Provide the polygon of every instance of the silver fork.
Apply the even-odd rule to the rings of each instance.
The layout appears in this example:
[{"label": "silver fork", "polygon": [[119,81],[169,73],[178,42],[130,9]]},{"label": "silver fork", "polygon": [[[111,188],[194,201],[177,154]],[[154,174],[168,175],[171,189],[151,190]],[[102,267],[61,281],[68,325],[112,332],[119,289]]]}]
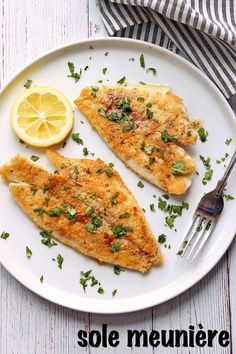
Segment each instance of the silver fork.
[{"label": "silver fork", "polygon": [[223,177],[217,184],[216,188],[212,191],[204,195],[201,199],[195,211],[193,216],[193,220],[190,227],[184,237],[182,241],[179,249],[177,254],[183,257],[186,254],[186,260],[193,262],[201,250],[211,234],[219,218],[224,206],[223,193],[229,176],[232,171],[234,166],[236,162],[236,151],[235,151],[225,172]]}]

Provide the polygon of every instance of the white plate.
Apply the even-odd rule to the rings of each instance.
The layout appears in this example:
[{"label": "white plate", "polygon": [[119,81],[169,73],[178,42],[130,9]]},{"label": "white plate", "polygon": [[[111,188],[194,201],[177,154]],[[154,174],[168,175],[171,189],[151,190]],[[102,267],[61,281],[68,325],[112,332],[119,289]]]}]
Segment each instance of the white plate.
[{"label": "white plate", "polygon": [[[162,191],[144,181],[145,186],[142,190],[136,186],[140,179],[121,162],[105,144],[82,115],[75,109],[75,132],[80,132],[86,147],[107,162],[114,162],[116,168],[141,205],[147,210],[146,217],[155,235],[166,233],[171,246],[170,250],[162,247],[166,257],[164,264],[144,275],[128,270],[118,276],[113,273],[113,267],[106,265],[99,265],[94,261],[61,244],[56,247],[48,248],[41,244],[38,230],[30,220],[13,201],[5,184],[0,180],[0,232],[4,230],[9,232],[11,236],[8,240],[0,239],[0,260],[4,267],[25,286],[46,299],[70,308],[97,313],[122,313],[146,308],[163,302],[181,293],[199,281],[219,260],[229,246],[235,234],[235,201],[226,201],[223,213],[211,238],[198,260],[193,264],[185,263],[176,253],[179,242],[190,220],[194,210],[201,196],[213,188],[225,169],[223,164],[217,165],[215,161],[227,152],[231,155],[236,146],[234,140],[229,146],[224,143],[227,138],[236,136],[236,127],[233,113],[222,95],[208,79],[193,66],[184,60],[168,51],[143,42],[124,39],[110,39],[106,38],[80,42],[56,50],[39,59],[21,71],[3,90],[0,97],[0,164],[7,162],[14,154],[19,153],[29,157],[33,154],[40,156],[38,163],[53,171],[45,156],[44,151],[26,147],[18,142],[10,127],[9,112],[13,99],[22,90],[25,79],[32,79],[35,85],[46,85],[58,88],[72,101],[77,97],[84,86],[95,84],[101,79],[106,83],[112,84],[125,75],[130,83],[140,81],[170,85],[175,93],[183,98],[191,118],[202,118],[209,133],[208,142],[198,142],[196,146],[189,148],[189,152],[195,158],[200,175],[195,177],[191,189],[184,198],[171,198],[170,201],[175,203],[184,200],[190,202],[190,208],[176,222],[177,233],[164,226],[165,215],[157,209],[157,200],[152,195],[161,196]],[[88,286],[85,294],[80,284],[80,271],[92,269],[95,277],[100,280],[105,291],[103,295],[98,294],[95,288]],[[204,187],[201,181],[205,170],[198,155],[211,156],[214,172],[212,181]],[[74,61],[76,68],[89,66],[78,83],[68,77],[67,61]],[[58,149],[66,156],[82,157],[82,148],[69,138],[66,147]],[[151,72],[147,73],[140,66],[139,57],[143,52],[147,67],[156,67],[158,72],[155,77]],[[229,182],[226,192],[236,196],[236,184],[232,183],[236,175],[235,171]],[[60,271],[52,260],[59,252],[64,258],[63,267]],[[29,246],[33,253],[30,260],[25,257],[25,246]],[[156,213],[149,211],[149,203],[155,203]],[[111,293],[114,288],[118,289],[116,297],[112,297]],[[104,67],[108,68],[106,76],[101,72]],[[44,282],[40,284],[39,277],[44,274]],[[127,60],[132,57],[136,58],[134,62]]]}]

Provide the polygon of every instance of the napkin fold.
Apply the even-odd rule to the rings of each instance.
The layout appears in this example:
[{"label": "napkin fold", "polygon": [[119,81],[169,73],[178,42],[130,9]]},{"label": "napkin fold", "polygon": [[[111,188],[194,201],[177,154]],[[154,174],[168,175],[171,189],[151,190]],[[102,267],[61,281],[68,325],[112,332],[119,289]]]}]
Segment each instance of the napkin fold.
[{"label": "napkin fold", "polygon": [[107,31],[110,36],[118,36],[139,39],[154,43],[158,45],[166,48],[184,57],[194,64],[207,75],[215,83],[225,96],[228,99],[236,94],[236,0],[172,0],[99,0],[99,5],[102,18]]}]

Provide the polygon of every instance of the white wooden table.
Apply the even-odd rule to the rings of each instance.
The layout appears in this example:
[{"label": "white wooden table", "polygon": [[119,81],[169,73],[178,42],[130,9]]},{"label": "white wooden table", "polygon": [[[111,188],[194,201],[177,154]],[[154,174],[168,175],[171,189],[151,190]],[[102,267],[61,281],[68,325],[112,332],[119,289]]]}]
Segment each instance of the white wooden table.
[{"label": "white wooden table", "polygon": [[[95,315],[73,311],[53,304],[39,297],[28,290],[15,280],[4,268],[0,266],[0,354],[63,354],[86,353],[138,353],[233,353],[233,347],[236,353],[236,241],[213,270],[198,284],[182,295],[162,305],[143,311],[125,315]],[[16,71],[36,57],[52,49],[67,43],[92,36],[102,36],[106,35],[95,0],[0,0],[0,83],[1,87],[11,78]],[[207,329],[228,330],[232,335],[232,348],[198,349],[159,349],[145,348],[135,349],[127,348],[124,337],[127,328],[132,329],[145,329],[149,331],[153,328],[158,330],[163,329],[188,329],[190,324],[196,326],[200,323]],[[80,348],[77,344],[77,333],[79,329],[101,329],[101,323],[107,323],[109,328],[119,330],[121,343],[118,349],[108,349]]]}]

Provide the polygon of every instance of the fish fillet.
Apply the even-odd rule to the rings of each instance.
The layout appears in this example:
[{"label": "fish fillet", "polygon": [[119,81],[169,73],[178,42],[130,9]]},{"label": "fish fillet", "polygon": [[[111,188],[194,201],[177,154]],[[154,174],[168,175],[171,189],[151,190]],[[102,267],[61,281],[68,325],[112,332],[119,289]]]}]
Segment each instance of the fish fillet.
[{"label": "fish fillet", "polygon": [[126,165],[142,177],[170,194],[184,194],[191,183],[192,177],[195,171],[195,165],[193,160],[180,145],[195,144],[197,137],[193,130],[191,123],[184,107],[182,99],[171,92],[168,86],[148,85],[135,84],[137,85],[122,85],[94,87],[94,86],[84,88],[75,102],[80,111],[86,116],[92,125],[120,159],[124,161]]},{"label": "fish fillet", "polygon": [[153,265],[161,263],[163,258],[156,241],[145,219],[141,210],[133,196],[127,188],[118,173],[110,166],[98,159],[94,161],[86,159],[69,159],[53,151],[48,151],[48,156],[57,169],[55,174],[50,173],[41,167],[22,156],[17,155],[7,164],[0,168],[0,175],[9,186],[10,191],[14,199],[28,216],[42,229],[51,233],[52,237],[73,248],[77,251],[94,258],[99,262],[118,265],[145,273]]}]

